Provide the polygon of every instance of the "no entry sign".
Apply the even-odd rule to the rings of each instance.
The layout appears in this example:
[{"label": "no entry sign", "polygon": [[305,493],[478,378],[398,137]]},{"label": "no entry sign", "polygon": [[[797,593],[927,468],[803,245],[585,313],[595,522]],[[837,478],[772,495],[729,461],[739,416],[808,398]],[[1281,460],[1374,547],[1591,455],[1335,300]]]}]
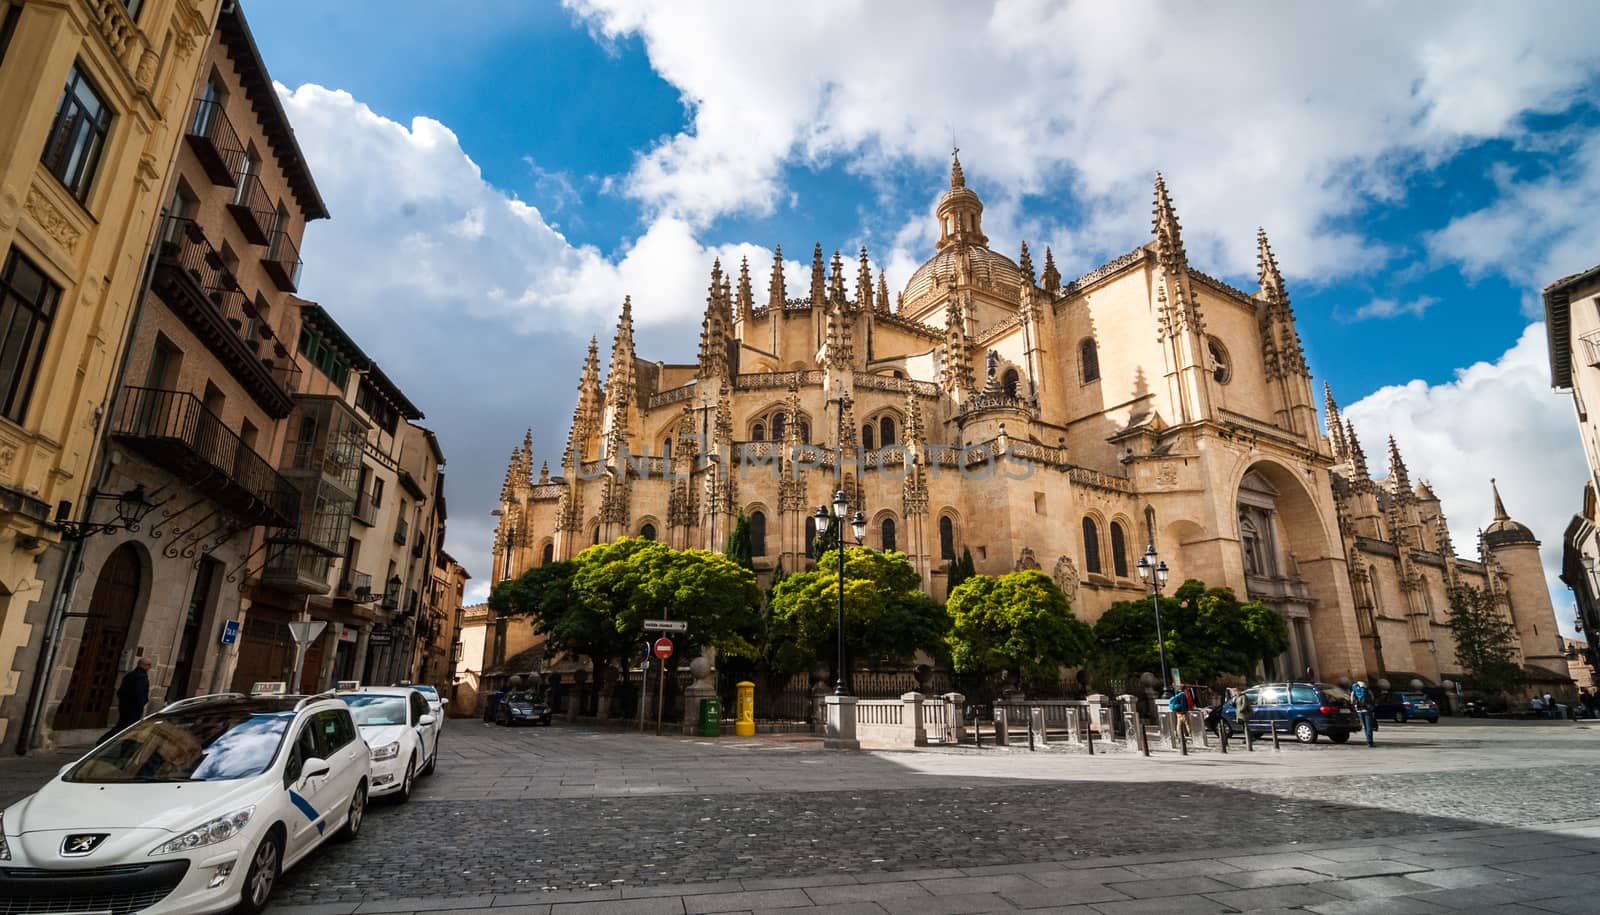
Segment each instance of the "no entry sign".
[{"label": "no entry sign", "polygon": [[670,639],[663,637],[654,642],[654,652],[657,657],[663,659],[669,658],[673,652],[673,644]]}]

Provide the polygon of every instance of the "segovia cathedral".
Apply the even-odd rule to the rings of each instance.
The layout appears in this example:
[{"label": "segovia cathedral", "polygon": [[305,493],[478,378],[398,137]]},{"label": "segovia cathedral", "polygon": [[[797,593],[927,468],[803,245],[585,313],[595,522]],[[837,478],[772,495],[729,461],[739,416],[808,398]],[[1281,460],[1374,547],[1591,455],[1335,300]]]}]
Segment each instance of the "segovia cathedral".
[{"label": "segovia cathedral", "polygon": [[512,456],[501,500],[494,561],[497,580],[617,538],[642,535],[678,548],[721,550],[740,513],[749,518],[758,575],[807,568],[816,510],[840,490],[867,521],[866,546],[905,553],[934,598],[946,597],[946,567],[967,547],[984,575],[1039,568],[1054,577],[1079,617],[1092,622],[1114,602],[1148,596],[1135,562],[1152,545],[1178,582],[1192,578],[1262,601],[1288,620],[1291,646],[1265,673],[1270,677],[1364,677],[1437,684],[1461,677],[1447,620],[1449,587],[1461,582],[1501,593],[1537,691],[1567,684],[1560,637],[1533,533],[1509,517],[1494,491],[1495,521],[1480,537],[1478,560],[1457,556],[1440,502],[1425,482],[1414,483],[1393,439],[1387,445],[1387,477],[1373,480],[1362,445],[1324,387],[1327,434],[1320,428],[1310,375],[1281,273],[1264,232],[1259,234],[1259,288],[1253,295],[1206,275],[1189,264],[1173,202],[1160,175],[1155,180],[1154,239],[1075,279],[1064,281],[1048,248],[1038,273],[1025,243],[1016,262],[987,246],[980,200],[953,157],[949,188],[938,202],[939,241],[894,300],[862,248],[850,295],[842,257],[814,248],[809,282],[786,278],[781,248],[775,250],[765,298],[758,302],[747,262],[734,277],[713,264],[696,364],[663,364],[635,355],[630,300],[623,303],[605,378],[591,340],[559,476],[533,467],[532,432]]}]

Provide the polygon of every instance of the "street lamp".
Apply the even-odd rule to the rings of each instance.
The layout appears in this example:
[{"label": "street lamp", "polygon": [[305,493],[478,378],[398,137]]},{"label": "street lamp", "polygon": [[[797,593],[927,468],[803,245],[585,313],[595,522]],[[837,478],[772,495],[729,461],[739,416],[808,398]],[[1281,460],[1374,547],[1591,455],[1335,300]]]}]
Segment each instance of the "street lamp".
[{"label": "street lamp", "polygon": [[1159,561],[1152,542],[1137,562],[1138,573],[1141,579],[1149,582],[1152,592],[1152,602],[1154,610],[1162,679],[1162,698],[1170,696],[1170,684],[1159,610],[1159,594],[1169,575],[1168,567],[1164,561]]},{"label": "street lamp", "polygon": [[[842,696],[850,695],[846,682],[846,669],[844,623],[844,553],[845,543],[843,527],[845,516],[849,507],[844,491],[840,490],[835,493],[832,506],[833,515],[829,515],[827,507],[819,506],[814,517],[819,534],[828,530],[831,523],[837,518],[838,524],[838,596],[836,628],[837,632],[837,674],[835,695]],[[850,520],[850,527],[857,545],[863,544],[867,523],[864,512],[858,510]]]},{"label": "street lamp", "polygon": [[96,492],[89,497],[91,514],[95,501],[114,501],[117,518],[112,521],[98,523],[90,521],[75,522],[68,519],[72,507],[69,501],[58,502],[54,523],[66,540],[81,540],[92,535],[102,533],[108,534],[120,530],[139,531],[141,522],[150,512],[163,503],[151,502],[143,484],[137,484],[121,494]]}]

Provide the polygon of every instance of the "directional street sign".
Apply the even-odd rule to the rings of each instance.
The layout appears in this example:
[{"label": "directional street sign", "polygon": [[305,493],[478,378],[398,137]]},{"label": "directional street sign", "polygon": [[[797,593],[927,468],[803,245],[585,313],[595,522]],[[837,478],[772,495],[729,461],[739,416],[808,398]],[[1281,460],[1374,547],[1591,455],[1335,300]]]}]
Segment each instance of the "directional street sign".
[{"label": "directional street sign", "polygon": [[687,621],[655,620],[648,619],[644,621],[644,631],[672,632],[682,633],[687,631]]},{"label": "directional street sign", "polygon": [[670,658],[673,652],[673,642],[669,639],[664,637],[657,640],[654,645],[654,652],[658,658],[665,659]]}]

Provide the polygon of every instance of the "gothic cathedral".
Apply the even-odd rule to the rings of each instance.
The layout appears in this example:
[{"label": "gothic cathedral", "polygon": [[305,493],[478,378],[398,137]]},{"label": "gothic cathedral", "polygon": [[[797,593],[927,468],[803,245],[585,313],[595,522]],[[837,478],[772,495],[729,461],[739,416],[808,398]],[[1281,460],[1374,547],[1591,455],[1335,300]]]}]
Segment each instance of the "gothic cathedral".
[{"label": "gothic cathedral", "polygon": [[1523,663],[1565,681],[1559,634],[1532,532],[1508,517],[1495,491],[1496,522],[1481,535],[1477,561],[1456,556],[1438,498],[1410,475],[1392,439],[1386,478],[1372,480],[1361,444],[1326,393],[1327,435],[1320,429],[1310,376],[1284,282],[1264,231],[1259,236],[1259,289],[1251,295],[1190,266],[1172,199],[1160,175],[1155,180],[1154,239],[1074,280],[1064,281],[1048,248],[1038,273],[1025,243],[1016,262],[987,246],[980,200],[953,159],[949,187],[937,206],[937,248],[894,300],[862,248],[851,295],[839,252],[827,263],[818,244],[804,294],[795,297],[776,248],[764,303],[758,304],[747,263],[733,276],[712,265],[697,363],[678,365],[642,360],[634,352],[631,301],[624,301],[604,381],[596,342],[591,340],[559,475],[533,471],[532,433],[513,454],[502,496],[493,567],[498,580],[620,537],[643,535],[679,548],[721,549],[740,512],[749,517],[758,573],[807,568],[815,511],[840,489],[867,520],[866,546],[905,552],[932,596],[944,598],[946,566],[967,547],[982,574],[1042,568],[1062,587],[1079,617],[1093,622],[1113,602],[1149,595],[1134,564],[1153,545],[1178,582],[1192,577],[1266,603],[1287,619],[1292,644],[1268,676],[1366,677],[1437,684],[1460,675],[1447,623],[1447,588],[1460,582],[1499,591],[1517,627]]}]

